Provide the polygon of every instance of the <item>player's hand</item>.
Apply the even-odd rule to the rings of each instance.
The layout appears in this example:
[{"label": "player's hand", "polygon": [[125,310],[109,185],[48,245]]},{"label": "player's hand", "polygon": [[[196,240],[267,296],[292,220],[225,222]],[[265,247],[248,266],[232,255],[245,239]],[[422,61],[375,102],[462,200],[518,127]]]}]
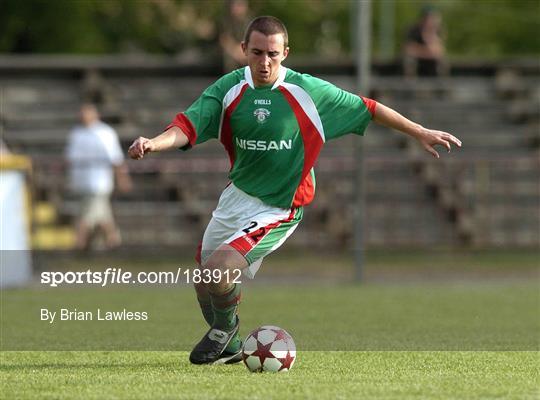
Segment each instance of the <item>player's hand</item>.
[{"label": "player's hand", "polygon": [[138,137],[128,149],[128,155],[133,159],[142,159],[146,153],[153,151],[153,145],[151,139],[146,138],[142,137]]},{"label": "player's hand", "polygon": [[440,145],[446,148],[449,153],[453,144],[458,147],[462,145],[461,141],[456,137],[447,132],[428,129],[424,128],[421,134],[417,138],[417,139],[425,150],[431,154],[436,158],[440,157],[437,151],[433,146]]}]

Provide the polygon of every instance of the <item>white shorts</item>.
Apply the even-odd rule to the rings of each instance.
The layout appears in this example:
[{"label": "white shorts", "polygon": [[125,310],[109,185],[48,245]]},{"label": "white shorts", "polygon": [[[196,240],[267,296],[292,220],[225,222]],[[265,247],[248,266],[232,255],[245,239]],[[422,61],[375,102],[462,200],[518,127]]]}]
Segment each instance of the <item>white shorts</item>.
[{"label": "white shorts", "polygon": [[86,224],[91,229],[95,228],[99,224],[113,224],[114,222],[110,200],[110,196],[106,194],[87,194],[82,196],[80,203],[80,220]]},{"label": "white shorts", "polygon": [[234,248],[244,256],[249,265],[243,272],[249,278],[253,278],[260,267],[264,257],[281,246],[297,227],[303,216],[303,207],[287,209],[274,207],[266,204],[257,198],[249,195],[237,188],[232,183],[222,192],[217,207],[213,212],[212,217],[205,231],[197,257],[197,261],[203,265],[213,252],[223,244],[227,244]]}]

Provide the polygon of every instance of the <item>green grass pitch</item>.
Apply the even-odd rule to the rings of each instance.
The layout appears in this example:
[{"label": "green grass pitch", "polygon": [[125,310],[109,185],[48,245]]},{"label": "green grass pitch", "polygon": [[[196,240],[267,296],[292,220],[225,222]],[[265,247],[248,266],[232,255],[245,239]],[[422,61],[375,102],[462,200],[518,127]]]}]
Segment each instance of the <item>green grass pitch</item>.
[{"label": "green grass pitch", "polygon": [[420,352],[416,351],[394,352],[300,352],[296,365],[289,373],[271,374],[250,374],[242,365],[222,366],[191,366],[187,360],[187,352],[127,352],[10,352],[3,355],[2,370],[2,397],[12,399],[36,398],[67,399],[71,398],[106,399],[118,398],[145,399],[173,398],[182,399],[369,399],[538,399],[538,354],[534,352]]},{"label": "green grass pitch", "polygon": [[[539,342],[538,341],[540,296],[536,282],[488,282],[349,285],[291,284],[254,284],[246,286],[241,312],[243,335],[261,324],[276,324],[293,333],[298,349],[297,361],[291,372],[276,374],[252,374],[243,365],[221,366],[192,366],[187,359],[189,349],[205,330],[192,290],[188,288],[57,289],[52,297],[45,297],[42,288],[3,291],[2,296],[2,317],[7,323],[2,324],[2,349],[59,349],[70,348],[77,351],[2,351],[0,398],[13,399],[125,398],[142,399],[171,398],[194,399],[539,399]],[[147,309],[152,319],[144,323],[81,323],[25,326],[25,313],[40,305],[53,306],[73,304],[82,309],[105,303],[110,308],[128,306],[133,309]],[[120,351],[80,351],[87,349],[124,350]]]}]

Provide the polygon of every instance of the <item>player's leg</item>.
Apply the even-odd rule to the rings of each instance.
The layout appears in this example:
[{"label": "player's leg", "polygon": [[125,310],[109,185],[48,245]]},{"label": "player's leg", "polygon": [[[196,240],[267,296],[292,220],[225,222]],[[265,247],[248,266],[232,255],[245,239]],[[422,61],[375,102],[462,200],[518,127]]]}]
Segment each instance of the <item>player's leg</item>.
[{"label": "player's leg", "polygon": [[210,295],[208,288],[206,283],[200,282],[198,283],[194,283],[194,287],[196,292],[198,302],[202,313],[205,320],[209,326],[212,326],[214,321],[214,312],[212,306]]},{"label": "player's leg", "polygon": [[[266,209],[250,218],[244,225],[221,245],[203,264],[203,269],[211,271],[224,271],[243,270],[250,265],[249,276],[253,277],[261,263],[262,259],[283,244],[296,228],[302,217],[303,208],[289,210],[277,209]],[[190,359],[193,363],[200,364],[219,362],[223,358],[224,350],[230,343],[238,331],[239,320],[237,314],[241,293],[239,284],[232,282],[228,279],[231,275],[217,274],[223,279],[213,281],[206,286],[211,300],[214,313],[214,321],[212,327],[192,351]],[[240,345],[235,355],[240,355]],[[217,276],[211,272],[210,276]]]},{"label": "player's leg", "polygon": [[226,244],[224,244],[217,249],[203,265],[203,270],[208,270],[212,278],[210,282],[207,286],[211,300],[214,313],[214,320],[212,326],[218,329],[222,329],[228,331],[232,330],[236,324],[237,320],[236,316],[241,294],[240,284],[233,281],[235,274],[230,272],[242,270],[248,266],[246,259],[237,250]]},{"label": "player's leg", "polygon": [[[219,253],[213,254],[224,242],[228,238],[239,228],[235,225],[239,220],[238,215],[233,215],[229,218],[223,218],[223,212],[212,218],[207,227],[204,234],[203,239],[198,248],[196,256],[196,260],[200,269],[203,264],[210,262],[210,257],[214,255],[213,260],[219,261],[217,257]],[[208,283],[199,282],[194,284],[198,302],[204,318],[211,328],[214,323],[214,315],[215,315]],[[225,363],[231,363],[241,361],[239,352],[242,346],[242,341],[238,332],[232,338],[220,357],[219,361]],[[237,208],[226,202],[231,199],[227,195],[227,189],[220,199],[218,209],[236,210]],[[219,310],[218,314],[223,314]],[[239,287],[235,288],[238,292]],[[225,288],[224,292],[229,291]]]},{"label": "player's leg", "polygon": [[[212,254],[237,228],[231,228],[229,224],[217,218],[212,218],[206,229],[202,240],[197,249],[197,253],[195,257],[199,269],[202,269],[203,262],[206,262]],[[198,302],[205,321],[212,327],[214,320],[214,312],[212,306],[210,294],[207,283],[201,282],[194,282],[194,286]],[[222,199],[220,199],[221,204]]]},{"label": "player's leg", "polygon": [[[278,248],[295,229],[302,216],[302,209],[283,209],[266,205],[258,199],[248,195],[231,184],[226,188],[221,196],[217,207],[205,232],[198,256],[198,264],[211,271],[218,269],[222,271],[238,269],[244,269],[245,276],[252,278],[261,264],[263,257]],[[212,334],[213,329],[219,330],[218,334],[228,338],[238,329],[237,311],[240,298],[240,286],[229,281],[235,274],[223,275],[227,278],[205,285],[197,285],[195,289],[203,314],[208,323],[213,317],[211,329],[194,349],[189,359],[195,363],[212,363],[220,360],[224,354],[240,350],[241,342],[237,332],[230,340],[225,351],[220,354],[215,349],[208,351],[207,346],[223,347],[219,342],[219,338]],[[213,316],[208,311],[208,300],[212,303]]]},{"label": "player's leg", "polygon": [[[219,270],[219,274],[213,275],[218,277],[222,275],[224,279],[219,280],[212,277],[212,282],[195,282],[194,286],[201,311],[205,320],[209,326],[214,326],[220,328],[231,328],[231,322],[235,321],[228,313],[229,303],[238,297],[235,306],[239,304],[240,287],[232,282],[233,275],[223,273],[227,269],[221,267],[230,264],[237,264],[241,267],[237,269],[245,268],[246,263],[244,258],[235,254],[237,251],[227,246],[222,246],[209,258],[205,261],[205,267],[201,266],[202,262],[200,254],[202,243],[199,247],[199,253],[196,257],[201,271],[208,270],[210,274],[215,269]],[[237,261],[228,261],[229,257],[236,257]]]},{"label": "player's leg", "polygon": [[[194,282],[194,287],[196,294],[197,300],[204,318],[208,325],[212,326],[214,319],[214,313],[212,307],[210,295],[208,290],[207,283],[202,282]],[[198,247],[196,256],[195,258],[197,262],[199,269],[203,269],[201,267],[202,259],[201,261],[202,241]]]},{"label": "player's leg", "polygon": [[212,276],[212,281],[204,287],[200,285],[196,286],[197,295],[207,292],[212,304],[213,316],[213,322],[210,329],[192,351],[190,355],[190,362],[197,364],[214,363],[220,359],[224,362],[235,362],[240,361],[239,355],[242,342],[238,336],[239,322],[237,311],[241,295],[240,285],[231,281],[225,271],[240,270],[248,266],[244,257],[233,248],[227,245],[221,245],[208,259],[203,262],[202,271],[209,271],[209,275],[203,274],[203,276]]},{"label": "player's leg", "polygon": [[[211,328],[214,323],[214,310],[208,288],[208,284],[200,282],[195,284],[194,285],[201,311],[205,320]],[[242,347],[243,343],[238,330],[237,330],[237,333],[233,336],[220,357],[216,362],[230,364],[242,361],[240,351]]]}]

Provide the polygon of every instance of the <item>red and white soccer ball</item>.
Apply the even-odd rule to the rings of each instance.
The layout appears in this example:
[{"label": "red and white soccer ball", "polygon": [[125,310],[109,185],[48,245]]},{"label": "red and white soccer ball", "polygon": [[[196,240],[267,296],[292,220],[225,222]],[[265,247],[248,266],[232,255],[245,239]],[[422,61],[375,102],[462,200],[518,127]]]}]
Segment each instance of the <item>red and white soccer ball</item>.
[{"label": "red and white soccer ball", "polygon": [[291,369],[295,361],[296,355],[296,349],[295,344],[290,334],[286,331],[276,326],[261,326],[250,333],[245,340],[242,352],[244,363],[249,370],[253,372],[261,372],[265,371],[278,372],[287,371]]}]

